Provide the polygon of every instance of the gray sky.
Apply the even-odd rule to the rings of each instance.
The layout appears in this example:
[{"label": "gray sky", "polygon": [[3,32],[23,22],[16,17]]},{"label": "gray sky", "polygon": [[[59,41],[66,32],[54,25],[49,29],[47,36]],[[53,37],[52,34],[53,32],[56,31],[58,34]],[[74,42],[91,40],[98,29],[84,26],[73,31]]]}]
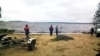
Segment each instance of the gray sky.
[{"label": "gray sky", "polygon": [[97,7],[98,4],[100,0],[0,0],[0,5],[2,8],[2,18],[0,18],[0,20],[9,21],[16,21],[14,20],[23,21],[38,22],[92,22],[94,14],[98,8]]}]

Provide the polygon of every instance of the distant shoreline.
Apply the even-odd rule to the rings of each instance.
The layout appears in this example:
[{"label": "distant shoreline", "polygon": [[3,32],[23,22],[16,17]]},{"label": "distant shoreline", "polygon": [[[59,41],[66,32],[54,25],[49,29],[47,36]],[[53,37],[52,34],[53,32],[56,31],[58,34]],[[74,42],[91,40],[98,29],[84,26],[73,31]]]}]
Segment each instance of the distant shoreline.
[{"label": "distant shoreline", "polygon": [[93,22],[35,22],[23,21],[0,21],[1,22],[17,22],[21,23],[19,22],[30,23],[57,23],[70,24],[93,24]]},{"label": "distant shoreline", "polygon": [[[61,34],[84,34],[82,33],[58,33]],[[29,33],[32,34],[50,34],[48,33]],[[16,34],[26,34],[24,33],[13,33]],[[54,34],[55,34],[55,33],[54,32]]]}]

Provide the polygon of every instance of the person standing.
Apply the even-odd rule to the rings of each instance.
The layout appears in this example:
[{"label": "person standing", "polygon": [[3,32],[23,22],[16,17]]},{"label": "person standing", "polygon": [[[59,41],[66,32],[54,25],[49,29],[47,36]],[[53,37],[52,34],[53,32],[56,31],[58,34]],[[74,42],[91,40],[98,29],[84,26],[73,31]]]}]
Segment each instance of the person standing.
[{"label": "person standing", "polygon": [[90,30],[91,36],[93,36],[94,30],[93,26]]},{"label": "person standing", "polygon": [[25,33],[26,37],[26,40],[30,39],[29,34],[29,26],[26,24],[24,28]]},{"label": "person standing", "polygon": [[52,24],[49,28],[50,34],[51,37],[53,33],[53,27]]},{"label": "person standing", "polygon": [[58,37],[58,26],[56,26],[56,34]]}]

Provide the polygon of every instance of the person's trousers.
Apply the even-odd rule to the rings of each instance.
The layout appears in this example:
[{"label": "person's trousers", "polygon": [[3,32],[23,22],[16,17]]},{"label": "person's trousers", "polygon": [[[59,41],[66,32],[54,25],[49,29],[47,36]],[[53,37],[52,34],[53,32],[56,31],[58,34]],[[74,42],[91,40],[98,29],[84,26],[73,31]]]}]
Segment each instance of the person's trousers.
[{"label": "person's trousers", "polygon": [[30,40],[29,34],[26,34],[26,38],[27,42],[29,38]]},{"label": "person's trousers", "polygon": [[91,32],[91,36],[93,36],[93,32]]},{"label": "person's trousers", "polygon": [[52,36],[53,32],[51,30],[50,32],[50,36]]}]

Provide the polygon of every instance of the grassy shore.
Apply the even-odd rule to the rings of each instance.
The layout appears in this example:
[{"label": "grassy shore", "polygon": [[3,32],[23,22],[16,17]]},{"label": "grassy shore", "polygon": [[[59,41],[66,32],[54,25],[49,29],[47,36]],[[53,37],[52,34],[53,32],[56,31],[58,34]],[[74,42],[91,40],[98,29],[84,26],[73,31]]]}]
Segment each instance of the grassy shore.
[{"label": "grassy shore", "polygon": [[[97,44],[100,44],[100,38],[96,38],[94,34],[94,36],[90,36],[89,34],[62,34],[59,36],[63,38],[64,36],[64,39],[55,40],[57,39],[57,36],[56,35],[50,36],[48,35],[50,34],[31,34],[30,37],[32,38],[36,38],[37,40],[36,46],[34,50],[33,51],[29,51],[28,52],[27,47],[16,46],[16,47],[5,49],[6,50],[2,52],[5,53],[2,55],[7,56],[97,56],[95,55],[99,52],[95,51],[100,49],[100,46]],[[7,36],[17,37],[19,39],[25,37],[25,35],[23,34],[11,34]],[[64,40],[65,39],[67,40]]]}]

